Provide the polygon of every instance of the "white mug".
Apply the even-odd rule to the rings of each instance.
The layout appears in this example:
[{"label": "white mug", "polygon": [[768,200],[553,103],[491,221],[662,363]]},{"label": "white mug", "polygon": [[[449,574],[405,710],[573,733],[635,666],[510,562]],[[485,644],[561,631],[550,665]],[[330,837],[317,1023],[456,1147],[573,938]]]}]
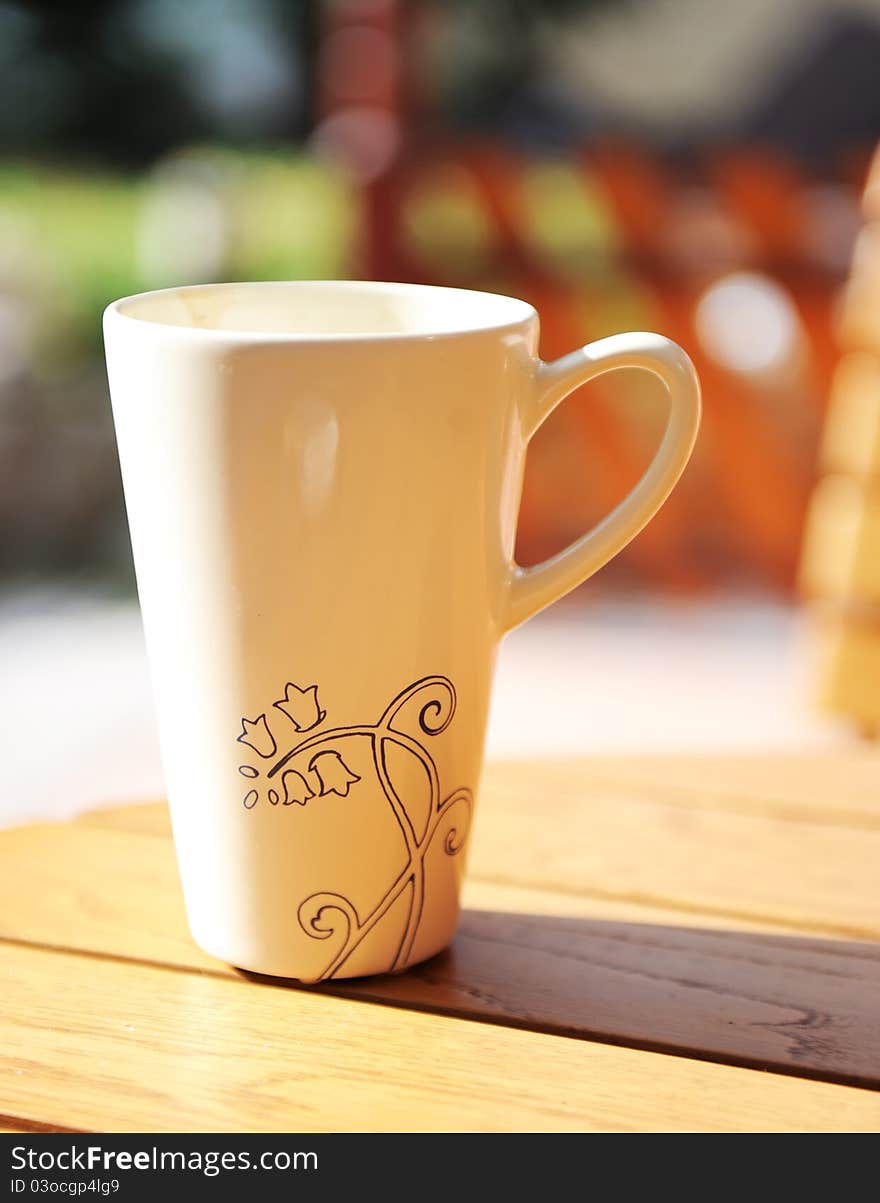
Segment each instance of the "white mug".
[{"label": "white mug", "polygon": [[[242,969],[309,982],[401,970],[442,950],[454,936],[466,845],[479,776],[496,650],[501,636],[598,570],[638,532],[662,504],[688,461],[699,423],[699,384],[685,351],[659,335],[633,332],[603,339],[550,364],[537,359],[538,317],[531,305],[509,297],[455,289],[369,282],[296,282],[185,287],[135,296],[110,305],[104,319],[108,372],[178,860],[191,931],[202,948]],[[560,554],[530,569],[513,562],[515,532],[527,442],[567,393],[602,373],[628,366],[658,375],[668,393],[669,419],[662,441],[644,476],[611,514]]]}]

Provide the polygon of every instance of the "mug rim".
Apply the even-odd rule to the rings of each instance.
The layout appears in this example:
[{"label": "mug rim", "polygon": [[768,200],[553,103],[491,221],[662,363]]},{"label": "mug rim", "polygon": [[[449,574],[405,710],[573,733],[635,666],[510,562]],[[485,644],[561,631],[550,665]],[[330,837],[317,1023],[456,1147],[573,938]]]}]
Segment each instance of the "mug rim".
[{"label": "mug rim", "polygon": [[[520,328],[538,320],[538,312],[529,302],[506,294],[448,286],[386,281],[338,279],[232,281],[173,286],[129,295],[111,302],[103,312],[104,328],[111,322],[121,321],[142,330],[214,341],[293,344],[433,341],[499,333]],[[283,289],[323,292],[364,292],[382,296],[418,295],[424,298],[430,295],[453,307],[467,297],[474,303],[489,303],[500,315],[494,320],[463,322],[449,327],[427,323],[423,328],[404,330],[306,331],[302,330],[241,329],[189,324],[182,321],[161,321],[130,311],[133,307],[160,297],[229,291],[243,289],[268,292]]]}]

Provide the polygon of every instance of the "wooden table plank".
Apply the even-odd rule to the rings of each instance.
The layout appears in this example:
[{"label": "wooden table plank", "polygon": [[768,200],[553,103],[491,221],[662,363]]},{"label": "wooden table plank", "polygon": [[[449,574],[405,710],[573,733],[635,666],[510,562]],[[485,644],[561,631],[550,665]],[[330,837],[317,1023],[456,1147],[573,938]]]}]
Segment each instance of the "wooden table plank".
[{"label": "wooden table plank", "polygon": [[[475,881],[468,883],[461,934],[451,951],[403,976],[362,980],[327,988],[350,997],[577,1036],[866,1085],[880,1085],[880,1026],[876,1021],[880,982],[880,945],[796,937],[770,928],[763,933],[723,930],[728,922],[711,915],[704,921],[687,913]],[[228,977],[235,971],[201,952],[188,937],[170,840],[114,828],[50,825],[0,833],[0,934],[5,938],[199,970]]]},{"label": "wooden table plank", "polygon": [[85,827],[137,832],[171,838],[172,831],[168,807],[164,801],[158,801],[103,808],[85,811],[72,820],[69,826],[76,827]]},{"label": "wooden table plank", "polygon": [[[155,838],[113,826],[92,829],[81,825],[47,824],[0,831],[0,938],[225,974],[235,972],[194,945],[187,928],[171,837]],[[610,900],[470,880],[465,883],[464,905],[470,909],[615,921],[718,928],[730,925],[722,918]],[[776,931],[775,926],[752,924],[753,930]]]},{"label": "wooden table plank", "polygon": [[357,1004],[348,1000],[226,979],[9,945],[2,950],[4,1000],[0,1022],[0,1109],[9,1115],[101,1131],[168,1130],[209,1131],[446,1130],[874,1131],[880,1123],[880,1095],[872,1092],[499,1027],[488,1040],[485,1026],[461,1020]]},{"label": "wooden table plank", "polygon": [[171,836],[161,838],[111,827],[104,829],[71,824],[48,824],[0,830],[0,938],[166,965],[232,975],[234,971],[200,950],[189,937]]},{"label": "wooden table plank", "polygon": [[78,1134],[82,1130],[55,1125],[47,1124],[37,1121],[28,1121],[21,1117],[9,1116],[0,1116],[0,1135],[19,1134],[30,1134],[61,1133]]},{"label": "wooden table plank", "polygon": [[[880,745],[856,743],[833,753],[669,756],[609,756],[584,759],[488,763],[481,793],[490,797],[517,788],[521,774],[551,782],[555,773],[561,775],[566,792],[575,780],[584,799],[598,793],[614,797],[622,794],[675,805],[808,820],[835,825],[880,826]],[[76,818],[76,823],[171,833],[166,813],[149,804],[90,811]]]},{"label": "wooden table plank", "polygon": [[399,978],[379,978],[333,986],[334,993],[516,1024],[547,1031],[876,1088],[880,1087],[880,949],[872,945],[624,922],[481,909],[466,912],[455,946],[433,961]]},{"label": "wooden table plank", "polygon": [[[764,812],[763,803],[731,809],[696,804],[687,792],[675,802],[654,799],[647,786],[604,785],[583,772],[578,762],[490,765],[478,805],[469,866],[472,878],[605,898],[848,939],[880,939],[880,904],[875,887],[880,860],[880,829],[869,819],[848,813],[840,822]],[[123,809],[105,817],[93,816],[84,823],[167,831],[167,818],[148,808],[138,808],[129,816]],[[809,759],[803,770],[803,777],[815,767]]]},{"label": "wooden table plank", "polygon": [[548,763],[496,766],[478,805],[468,870],[477,879],[558,890],[766,923],[838,938],[869,939],[880,937],[880,899],[876,889],[880,850],[880,829],[871,825],[831,824],[806,819],[656,801],[646,787],[608,791],[582,777],[576,764]]},{"label": "wooden table plank", "polygon": [[[880,745],[855,742],[834,752],[738,755],[648,756],[607,756],[567,762],[564,773],[578,773],[584,783],[601,788],[648,792],[651,797],[668,802],[676,801],[702,807],[807,819],[835,824],[850,822],[880,827]],[[503,788],[516,766],[510,763],[487,766],[491,788]]]}]

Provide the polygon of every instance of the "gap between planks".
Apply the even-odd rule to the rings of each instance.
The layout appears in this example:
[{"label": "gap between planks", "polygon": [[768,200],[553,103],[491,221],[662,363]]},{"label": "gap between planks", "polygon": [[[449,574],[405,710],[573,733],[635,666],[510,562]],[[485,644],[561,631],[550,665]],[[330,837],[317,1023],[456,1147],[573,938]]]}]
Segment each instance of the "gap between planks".
[{"label": "gap between planks", "polygon": [[[322,988],[326,993],[578,1038],[584,1038],[869,1087],[880,1081],[880,1040],[869,1002],[880,989],[880,950],[874,945],[789,937],[749,921],[732,931],[703,915],[698,928],[680,911],[573,898],[569,895],[469,881],[465,894],[466,910],[461,934],[450,951],[400,977],[366,979]],[[146,854],[142,835],[117,829],[47,826],[0,834],[9,870],[0,881],[0,934],[25,944],[95,956],[243,981],[235,972],[196,949],[186,930],[170,840],[154,841]]]},{"label": "gap between planks", "polygon": [[39,1123],[107,1131],[459,1131],[695,1131],[873,1131],[880,1122],[880,1096],[866,1091],[604,1045],[500,1027],[490,1042],[479,1025],[460,1019],[359,1005],[346,999],[260,988],[245,990],[223,977],[169,974],[147,966],[92,959],[85,979],[78,957],[18,947],[5,952],[5,1003],[0,1018],[0,1047],[25,1049],[5,1078],[3,1110]]},{"label": "gap between planks", "polygon": [[84,1130],[77,1128],[61,1127],[27,1119],[23,1116],[0,1114],[0,1135],[64,1134],[77,1135],[83,1134]]},{"label": "gap between planks", "polygon": [[[502,888],[509,887],[544,894],[548,893],[598,903],[612,903],[650,911],[675,911],[682,918],[715,924],[726,920],[739,926],[854,940],[874,940],[880,935],[880,922],[846,923],[792,915],[784,916],[765,911],[713,904],[703,899],[693,903],[680,897],[640,890],[618,890],[603,888],[596,884],[580,886],[563,881],[538,877],[521,878],[514,872],[489,872],[471,863],[468,868],[468,880]],[[72,821],[74,826],[171,839],[172,835],[167,803],[147,803],[87,812]]]},{"label": "gap between planks", "polygon": [[[783,929],[850,938],[875,938],[880,932],[877,909],[873,904],[876,865],[880,860],[880,826],[832,822],[813,811],[799,816],[650,799],[643,791],[604,792],[594,788],[578,761],[490,766],[477,810],[469,870],[473,879],[655,907],[674,908],[693,915],[708,914],[737,923],[749,920]],[[170,835],[167,813],[148,806],[86,816],[79,825],[121,827]],[[802,766],[799,779],[828,758],[791,759]],[[860,757],[855,761],[862,779],[873,759]],[[694,771],[691,759],[682,762],[681,773]]]}]

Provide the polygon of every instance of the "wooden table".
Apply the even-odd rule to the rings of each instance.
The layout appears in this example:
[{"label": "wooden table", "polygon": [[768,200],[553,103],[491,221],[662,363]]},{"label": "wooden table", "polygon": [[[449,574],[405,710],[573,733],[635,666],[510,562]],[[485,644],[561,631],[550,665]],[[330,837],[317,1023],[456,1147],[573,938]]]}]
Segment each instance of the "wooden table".
[{"label": "wooden table", "polygon": [[489,766],[478,809],[461,932],[452,950],[401,977],[365,980],[309,990],[249,979],[197,950],[186,933],[166,810],[158,804],[92,813],[74,822],[0,831],[0,1129],[129,1131],[522,1130],[874,1130],[880,1127],[880,831],[880,754],[869,748],[845,753],[810,757],[591,760]]}]

